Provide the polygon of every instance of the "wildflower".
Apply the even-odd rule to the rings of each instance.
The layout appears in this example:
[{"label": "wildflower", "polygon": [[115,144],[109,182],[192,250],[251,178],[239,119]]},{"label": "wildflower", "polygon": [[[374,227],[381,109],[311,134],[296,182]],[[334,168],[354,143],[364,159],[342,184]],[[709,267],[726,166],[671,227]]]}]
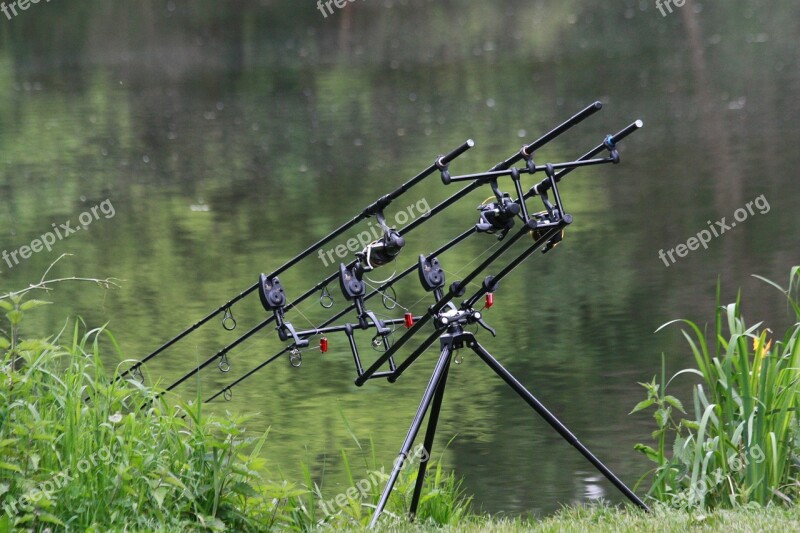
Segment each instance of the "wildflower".
[{"label": "wildflower", "polygon": [[759,355],[763,358],[767,356],[772,346],[772,341],[771,339],[765,342],[763,341],[761,337],[753,338],[753,349],[756,355]]}]

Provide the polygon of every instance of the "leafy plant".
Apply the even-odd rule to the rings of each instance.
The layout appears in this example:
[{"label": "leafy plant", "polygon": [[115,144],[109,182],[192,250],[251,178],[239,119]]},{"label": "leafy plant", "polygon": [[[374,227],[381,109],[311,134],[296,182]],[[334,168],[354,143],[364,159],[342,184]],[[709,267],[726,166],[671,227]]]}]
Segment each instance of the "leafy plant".
[{"label": "leafy plant", "polygon": [[14,294],[0,302],[10,326],[9,336],[0,338],[0,503],[7,525],[40,531],[53,526],[90,531],[117,529],[154,530],[213,530],[262,531],[278,524],[283,517],[277,508],[287,502],[274,496],[284,489],[263,483],[259,474],[263,459],[258,458],[267,433],[251,436],[243,427],[248,418],[228,414],[225,418],[207,417],[201,411],[201,402],[177,402],[173,405],[153,389],[136,381],[112,380],[101,365],[101,349],[119,349],[113,335],[104,328],[87,329],[78,320],[67,336],[65,330],[51,339],[20,339],[19,326],[26,313],[46,303],[36,300],[24,301],[24,295]]},{"label": "leafy plant", "polygon": [[[680,322],[689,328],[682,331],[695,359],[696,367],[681,370],[668,381],[663,360],[661,381],[642,384],[647,391],[647,398],[635,406],[632,413],[653,407],[657,428],[653,433],[657,449],[640,443],[636,448],[657,464],[649,474],[653,479],[648,495],[676,506],[689,508],[726,507],[754,502],[763,505],[773,501],[794,502],[799,495],[797,478],[800,452],[800,322],[791,327],[782,340],[775,342],[769,338],[771,332],[759,323],[748,327],[741,313],[740,301],[720,307],[718,288],[713,343],[710,349],[703,332],[696,324],[686,320],[673,321],[658,329]],[[693,387],[693,416],[680,417],[685,411],[680,401],[666,392],[673,379],[683,375],[695,375],[701,381]],[[799,321],[800,317],[797,289],[800,284],[800,266],[791,269],[789,289],[785,289],[767,280],[786,295]],[[727,330],[727,336],[723,336],[723,325]]]}]

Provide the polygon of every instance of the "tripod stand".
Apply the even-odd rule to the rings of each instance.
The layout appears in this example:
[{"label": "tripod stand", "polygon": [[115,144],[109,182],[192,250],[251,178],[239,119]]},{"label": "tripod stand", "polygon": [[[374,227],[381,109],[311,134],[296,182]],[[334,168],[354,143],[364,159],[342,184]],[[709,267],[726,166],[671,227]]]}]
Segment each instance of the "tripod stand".
[{"label": "tripod stand", "polygon": [[[428,410],[431,409],[424,441],[425,457],[430,457],[453,351],[466,346],[477,355],[538,414],[633,503],[648,512],[648,506],[586,447],[577,437],[478,342],[473,333],[463,329],[465,325],[478,324],[495,336],[495,332],[483,319],[482,313],[473,307],[486,294],[489,307],[489,297],[498,287],[499,283],[537,250],[549,251],[562,240],[564,228],[571,223],[572,217],[565,213],[551,165],[548,169],[548,182],[555,196],[557,207],[550,205],[548,211],[528,217],[525,229],[511,237],[512,242],[530,227],[535,241],[494,276],[487,276],[480,289],[457,308],[450,300],[465,293],[465,281],[453,283],[448,294],[443,292],[444,282],[443,271],[432,277],[430,273],[437,273],[436,267],[426,274],[422,260],[420,266],[420,276],[426,289],[434,293],[437,303],[429,309],[428,320],[434,322],[435,330],[405,361],[396,367],[389,379],[392,383],[439,338],[441,348],[440,356],[405,439],[389,479],[370,523],[373,528],[383,511]],[[410,516],[416,515],[428,461],[423,460],[420,465],[410,507]],[[373,370],[394,353],[390,348],[369,371]],[[486,263],[493,262],[495,258],[489,258]],[[540,189],[539,194],[544,196],[544,190]],[[369,377],[366,372],[360,378]],[[550,204],[544,197],[545,205]]]},{"label": "tripod stand", "polygon": [[408,457],[426,414],[430,410],[424,442],[425,459],[421,461],[408,514],[413,518],[417,511],[427,466],[427,460],[430,456],[444,394],[453,352],[464,347],[469,348],[501,378],[538,414],[632,502],[644,510],[649,510],[639,497],[634,493],[606,466],[552,413],[479,343],[472,332],[464,331],[463,326],[481,320],[480,313],[472,309],[461,313],[440,337],[441,352],[430,380],[423,394],[421,402],[404,441],[390,477],[380,499],[370,523],[370,528],[376,524],[386,505],[405,461]]}]

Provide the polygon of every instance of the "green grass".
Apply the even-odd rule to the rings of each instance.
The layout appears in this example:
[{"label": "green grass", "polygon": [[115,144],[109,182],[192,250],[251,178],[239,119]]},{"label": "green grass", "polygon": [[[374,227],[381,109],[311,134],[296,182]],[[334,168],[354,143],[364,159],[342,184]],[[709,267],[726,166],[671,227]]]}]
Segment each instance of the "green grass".
[{"label": "green grass", "polygon": [[[530,532],[553,533],[559,532],[638,533],[644,532],[677,533],[714,531],[737,532],[800,531],[800,513],[797,509],[767,508],[740,508],[736,510],[722,510],[710,513],[690,513],[668,509],[656,509],[655,514],[649,515],[637,510],[623,510],[599,506],[568,508],[551,517],[539,521],[531,519],[510,519],[486,517],[468,517],[455,526],[446,526],[435,530],[443,533],[514,532]],[[428,531],[434,529],[424,525],[397,524],[385,527],[380,531],[405,532]]]}]

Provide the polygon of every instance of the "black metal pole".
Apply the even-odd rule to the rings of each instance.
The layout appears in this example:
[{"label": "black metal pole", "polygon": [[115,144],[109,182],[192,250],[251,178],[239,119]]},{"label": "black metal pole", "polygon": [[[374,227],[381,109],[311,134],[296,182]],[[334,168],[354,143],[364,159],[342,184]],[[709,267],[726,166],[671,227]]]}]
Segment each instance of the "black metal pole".
[{"label": "black metal pole", "polygon": [[449,363],[451,353],[451,347],[445,344],[442,348],[441,354],[428,384],[424,392],[422,399],[397,458],[394,463],[393,469],[368,527],[373,528],[376,524],[386,505],[402,468],[409,455],[411,448],[430,405],[439,386],[443,375]]},{"label": "black metal pole", "polygon": [[[366,208],[358,215],[304,250],[271,273],[268,277],[271,278],[279,275],[300,262],[322,246],[341,235],[358,223],[367,218],[374,215],[377,211],[384,208],[407,191],[424,179],[445,166],[474,146],[474,140],[468,139],[449,154],[437,157],[436,161],[424,170],[392,192],[384,196]],[[132,367],[119,375],[116,379],[121,379],[179,341],[240,300],[258,288],[258,283],[256,283],[203,318],[149,354]]]},{"label": "black metal pole", "polygon": [[425,436],[423,448],[427,456],[421,459],[416,480],[409,511],[409,515],[413,519],[416,515],[426,473],[427,467],[431,458],[434,439],[444,395],[450,364],[449,359],[438,387],[436,391],[428,418],[428,425]]},{"label": "black metal pole", "polygon": [[522,147],[521,151],[493,167],[492,170],[502,170],[507,169],[524,158],[529,157],[536,151],[565,132],[602,109],[602,102],[596,101],[585,108],[546,134],[530,144]]},{"label": "black metal pole", "polygon": [[530,392],[481,345],[473,339],[466,344],[532,408],[554,429],[569,443],[574,447],[600,472],[633,503],[644,510],[650,512],[650,508],[584,445],[580,442],[576,436]]},{"label": "black metal pole", "polygon": [[[450,177],[450,182],[474,181],[477,180],[482,183],[498,178],[512,175],[513,170],[500,170],[498,171],[491,171],[455,176]],[[599,158],[595,159],[590,159],[556,163],[551,165],[555,170],[570,169],[613,163],[615,161],[610,158]],[[536,172],[541,172],[546,169],[546,165],[538,165],[529,169],[524,167],[516,170],[521,174],[532,174]]]},{"label": "black metal pole", "polygon": [[[576,161],[583,161],[591,159],[595,157],[606,150],[612,149],[621,141],[645,125],[642,120],[637,120],[614,135],[608,135],[605,141],[588,152]],[[537,195],[550,189],[550,183],[549,178],[544,178],[542,181],[532,187],[526,195],[526,198]],[[576,169],[574,168],[568,168],[558,172],[555,176],[556,182],[560,182],[562,178]]]}]

